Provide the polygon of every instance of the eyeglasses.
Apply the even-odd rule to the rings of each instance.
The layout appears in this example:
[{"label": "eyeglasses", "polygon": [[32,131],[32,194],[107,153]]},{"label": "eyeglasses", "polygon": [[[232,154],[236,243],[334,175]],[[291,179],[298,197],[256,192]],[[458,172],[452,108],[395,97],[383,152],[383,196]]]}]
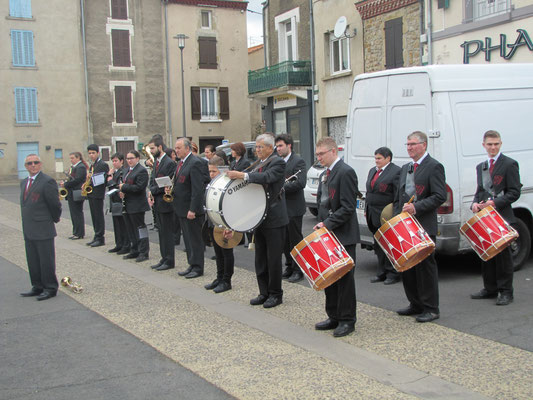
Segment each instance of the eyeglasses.
[{"label": "eyeglasses", "polygon": [[423,142],[416,142],[412,143],[408,143],[404,144],[408,147],[411,147],[421,144],[425,143]]},{"label": "eyeglasses", "polygon": [[329,150],[323,152],[319,152],[315,154],[317,158],[318,157],[322,157],[330,151],[334,150],[333,149],[329,149]]},{"label": "eyeglasses", "polygon": [[258,149],[262,149],[266,146],[260,145],[256,145],[255,148]]},{"label": "eyeglasses", "polygon": [[127,160],[134,160],[137,158],[135,157],[126,157]]},{"label": "eyeglasses", "polygon": [[37,165],[41,163],[41,161],[29,161],[25,163],[25,164],[29,166],[30,165]]}]

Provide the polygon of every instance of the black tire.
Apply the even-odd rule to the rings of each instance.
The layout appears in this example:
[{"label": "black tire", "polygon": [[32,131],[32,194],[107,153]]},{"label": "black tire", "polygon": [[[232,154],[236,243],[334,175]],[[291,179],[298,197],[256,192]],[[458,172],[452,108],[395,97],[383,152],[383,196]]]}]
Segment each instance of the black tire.
[{"label": "black tire", "polygon": [[510,246],[513,260],[513,265],[514,271],[518,271],[528,259],[530,254],[531,246],[531,236],[528,227],[522,220],[518,219],[515,223],[511,224],[513,228],[517,231],[519,235],[518,239],[512,242]]},{"label": "black tire", "polygon": [[311,214],[316,217],[318,214],[318,209],[316,208],[312,208],[310,207],[308,208]]}]

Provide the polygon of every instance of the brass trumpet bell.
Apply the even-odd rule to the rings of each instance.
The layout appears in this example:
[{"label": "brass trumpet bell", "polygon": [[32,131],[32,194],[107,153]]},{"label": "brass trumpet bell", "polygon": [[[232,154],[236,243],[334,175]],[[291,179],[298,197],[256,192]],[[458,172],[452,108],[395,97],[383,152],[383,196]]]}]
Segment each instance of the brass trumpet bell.
[{"label": "brass trumpet bell", "polygon": [[66,198],[68,194],[68,190],[64,188],[60,188],[59,191],[59,198],[62,200]]},{"label": "brass trumpet bell", "polygon": [[174,196],[171,194],[166,194],[166,192],[163,196],[163,200],[168,203],[172,203],[174,199]]},{"label": "brass trumpet bell", "polygon": [[61,286],[67,287],[72,291],[75,293],[81,293],[83,292],[83,288],[80,284],[73,282],[71,278],[69,276],[65,276],[67,277],[62,278],[60,284],[61,282]]}]

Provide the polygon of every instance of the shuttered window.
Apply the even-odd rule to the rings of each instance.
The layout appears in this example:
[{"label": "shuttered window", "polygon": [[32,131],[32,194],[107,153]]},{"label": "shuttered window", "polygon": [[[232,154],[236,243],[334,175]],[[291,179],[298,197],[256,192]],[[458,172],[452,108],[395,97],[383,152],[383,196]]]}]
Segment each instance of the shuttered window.
[{"label": "shuttered window", "polygon": [[229,93],[227,87],[214,88],[210,87],[191,87],[191,104],[192,120],[225,120],[229,119]]},{"label": "shuttered window", "polygon": [[228,88],[226,87],[221,87],[219,89],[219,93],[220,111],[219,113],[220,119],[224,120],[228,120],[229,118],[229,95]]},{"label": "shuttered window", "polygon": [[132,123],[133,121],[132,87],[130,86],[115,86],[115,103],[116,123]]},{"label": "shuttered window", "polygon": [[111,13],[112,19],[126,19],[128,18],[127,7],[127,0],[111,0]]},{"label": "shuttered window", "polygon": [[26,67],[35,66],[34,54],[33,31],[11,30],[12,56],[13,67],[14,66]]},{"label": "shuttered window", "polygon": [[113,66],[122,67],[131,67],[130,46],[130,34],[128,30],[120,30],[115,29],[111,30],[112,42]]},{"label": "shuttered window", "polygon": [[15,87],[15,103],[16,119],[16,123],[25,124],[34,124],[39,122],[38,118],[37,101],[37,88]]},{"label": "shuttered window", "polygon": [[217,67],[216,38],[212,37],[198,37],[199,51],[199,68],[204,69],[216,69]]},{"label": "shuttered window", "polygon": [[11,17],[20,18],[32,18],[31,4],[31,0],[9,0],[10,15]]},{"label": "shuttered window", "polygon": [[385,68],[387,69],[403,67],[403,37],[402,18],[397,18],[385,22],[385,37],[386,59],[386,63]]}]

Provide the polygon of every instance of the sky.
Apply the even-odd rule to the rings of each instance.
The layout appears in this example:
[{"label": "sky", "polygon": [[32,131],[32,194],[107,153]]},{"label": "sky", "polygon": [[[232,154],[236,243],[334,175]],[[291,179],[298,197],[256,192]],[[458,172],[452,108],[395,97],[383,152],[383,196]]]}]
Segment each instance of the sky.
[{"label": "sky", "polygon": [[247,23],[248,47],[256,46],[257,45],[263,43],[263,39],[262,20],[262,7],[261,3],[265,0],[248,0]]}]

